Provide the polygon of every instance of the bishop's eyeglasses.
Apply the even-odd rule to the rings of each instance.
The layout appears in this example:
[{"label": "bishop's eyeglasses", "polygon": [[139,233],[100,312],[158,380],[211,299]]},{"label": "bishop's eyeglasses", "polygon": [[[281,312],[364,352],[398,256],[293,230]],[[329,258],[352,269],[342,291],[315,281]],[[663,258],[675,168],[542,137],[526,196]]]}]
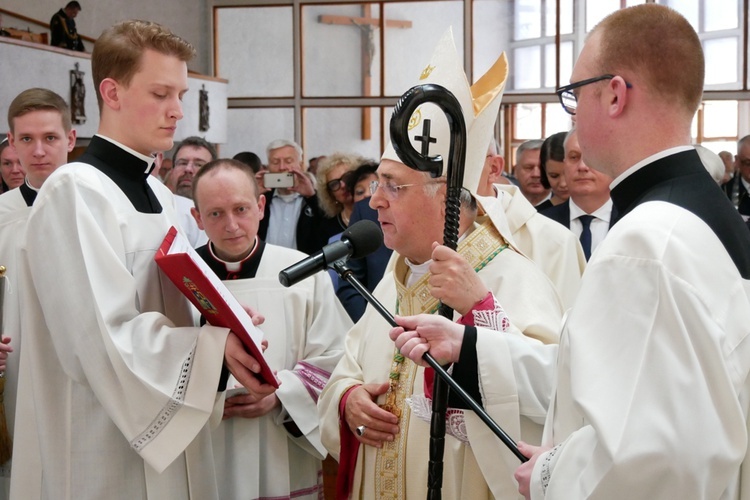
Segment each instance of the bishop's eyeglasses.
[{"label": "bishop's eyeglasses", "polygon": [[[571,115],[575,115],[577,106],[577,96],[574,90],[583,86],[605,80],[609,80],[615,78],[616,75],[606,74],[593,78],[587,79],[564,86],[556,90],[556,93],[564,110]],[[627,88],[632,88],[632,84],[625,82]]]},{"label": "bishop's eyeglasses", "polygon": [[370,184],[370,194],[374,195],[378,188],[380,187],[388,200],[393,200],[397,199],[400,191],[408,187],[439,183],[444,183],[446,179],[433,179],[435,180],[430,180],[424,183],[415,183],[396,185],[389,180],[383,183],[376,180],[373,180]]}]

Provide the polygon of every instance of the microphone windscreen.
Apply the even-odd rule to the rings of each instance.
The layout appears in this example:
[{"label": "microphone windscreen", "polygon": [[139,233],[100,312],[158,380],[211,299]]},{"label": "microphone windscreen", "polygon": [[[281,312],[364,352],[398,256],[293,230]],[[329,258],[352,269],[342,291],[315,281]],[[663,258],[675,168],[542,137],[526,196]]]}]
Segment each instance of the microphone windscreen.
[{"label": "microphone windscreen", "polygon": [[383,243],[383,234],[379,224],[367,219],[357,222],[346,229],[342,236],[341,240],[348,240],[352,248],[351,258],[360,258],[370,254],[377,250]]}]

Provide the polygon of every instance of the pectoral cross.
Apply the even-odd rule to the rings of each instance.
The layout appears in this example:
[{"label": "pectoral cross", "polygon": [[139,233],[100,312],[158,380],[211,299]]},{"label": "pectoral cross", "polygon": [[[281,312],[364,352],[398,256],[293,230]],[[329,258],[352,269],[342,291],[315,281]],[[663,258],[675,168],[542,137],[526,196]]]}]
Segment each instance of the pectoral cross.
[{"label": "pectoral cross", "polygon": [[[381,19],[372,17],[372,7],[369,3],[362,6],[363,12],[362,17],[327,15],[320,15],[318,21],[326,24],[349,25],[356,25],[361,31],[362,55],[361,60],[362,82],[362,93],[364,97],[372,97],[371,84],[372,63],[375,50],[374,34],[376,29],[380,27]],[[362,108],[361,136],[362,140],[370,140],[372,135],[371,130],[371,110],[367,108]],[[388,20],[383,21],[385,27],[392,27],[404,29],[412,28],[412,22],[404,20]]]}]

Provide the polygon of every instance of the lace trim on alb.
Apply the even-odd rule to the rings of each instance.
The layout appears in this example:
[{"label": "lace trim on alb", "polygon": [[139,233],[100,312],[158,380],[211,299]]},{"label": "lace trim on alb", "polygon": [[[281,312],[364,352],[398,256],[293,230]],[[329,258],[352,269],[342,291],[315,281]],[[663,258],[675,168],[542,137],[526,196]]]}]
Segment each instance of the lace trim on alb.
[{"label": "lace trim on alb", "polygon": [[541,483],[542,489],[545,494],[548,486],[551,479],[551,463],[556,454],[561,447],[561,445],[557,445],[546,453],[543,461],[541,467]]},{"label": "lace trim on alb", "polygon": [[184,403],[185,394],[192,369],[196,345],[193,348],[183,363],[180,375],[172,396],[168,402],[144,432],[131,441],[131,446],[135,451],[140,451],[154,439],[155,439]]},{"label": "lace trim on alb", "polygon": [[[466,427],[464,410],[448,408],[446,411],[446,434],[451,435],[465,444],[470,445]],[[414,415],[421,420],[430,423],[432,416],[432,400],[422,395],[416,395],[406,399],[407,404],[409,405]]]},{"label": "lace trim on alb", "polygon": [[506,332],[510,326],[510,322],[506,313],[494,295],[493,296],[494,309],[490,310],[472,310],[475,327],[483,327],[502,332]]}]

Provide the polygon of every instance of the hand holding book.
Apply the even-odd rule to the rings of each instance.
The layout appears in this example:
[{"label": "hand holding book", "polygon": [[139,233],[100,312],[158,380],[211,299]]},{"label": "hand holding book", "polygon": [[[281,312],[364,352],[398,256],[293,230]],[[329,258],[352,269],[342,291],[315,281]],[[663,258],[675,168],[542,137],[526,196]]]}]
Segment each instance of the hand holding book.
[{"label": "hand holding book", "polygon": [[280,385],[263,357],[261,343],[263,339],[263,332],[254,325],[251,317],[216,275],[176,229],[172,226],[155,256],[155,261],[162,271],[196,307],[211,325],[230,328],[231,332],[227,342],[226,358],[227,366],[241,384],[260,395],[269,394]]}]

